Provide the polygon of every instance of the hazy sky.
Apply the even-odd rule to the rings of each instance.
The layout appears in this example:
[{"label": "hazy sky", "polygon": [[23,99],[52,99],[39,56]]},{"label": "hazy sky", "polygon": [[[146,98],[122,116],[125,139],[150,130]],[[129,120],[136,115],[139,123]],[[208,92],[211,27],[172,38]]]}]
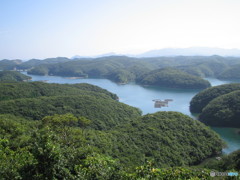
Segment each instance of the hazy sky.
[{"label": "hazy sky", "polygon": [[186,47],[199,46],[229,48],[240,48],[240,0],[0,0],[0,59],[18,59],[43,58],[61,56],[70,57],[76,55],[96,55],[110,52],[123,53],[137,53],[154,49],[159,49],[169,47]]}]

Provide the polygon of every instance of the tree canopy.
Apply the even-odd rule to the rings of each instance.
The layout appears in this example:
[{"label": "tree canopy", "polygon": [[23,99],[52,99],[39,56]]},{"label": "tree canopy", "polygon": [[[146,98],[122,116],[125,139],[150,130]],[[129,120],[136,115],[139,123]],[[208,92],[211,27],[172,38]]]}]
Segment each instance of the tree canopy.
[{"label": "tree canopy", "polygon": [[165,87],[175,88],[194,89],[203,89],[211,86],[209,82],[200,78],[201,77],[194,76],[184,72],[177,69],[169,68],[163,68],[165,69],[160,69],[152,71],[139,77],[137,82],[141,84],[148,85],[162,86]]},{"label": "tree canopy", "polygon": [[193,97],[190,103],[190,111],[193,113],[201,113],[204,107],[207,106],[208,103],[217,97],[218,97],[225,94],[232,92],[236,90],[240,90],[240,84],[238,83],[235,83],[231,84],[227,84],[211,87],[200,92]]},{"label": "tree canopy", "polygon": [[175,112],[159,112],[142,116],[140,110],[117,101],[117,96],[101,88],[86,84],[63,85],[38,82],[25,82],[21,83],[0,83],[0,106],[0,179],[7,179],[110,179],[138,179],[143,178],[148,179],[205,178],[209,176],[210,169],[205,169],[190,167],[200,163],[207,158],[220,154],[224,144],[219,135],[199,121],[193,119],[181,113]]},{"label": "tree canopy", "polygon": [[199,119],[205,123],[212,126],[232,127],[240,127],[240,118],[239,120],[240,114],[240,90],[238,90],[227,94],[219,96],[213,100],[203,109],[201,115],[200,113]]},{"label": "tree canopy", "polygon": [[0,71],[0,83],[1,81],[4,82],[11,82],[24,81],[29,80],[32,78],[29,76],[27,76],[19,72],[13,71]]}]

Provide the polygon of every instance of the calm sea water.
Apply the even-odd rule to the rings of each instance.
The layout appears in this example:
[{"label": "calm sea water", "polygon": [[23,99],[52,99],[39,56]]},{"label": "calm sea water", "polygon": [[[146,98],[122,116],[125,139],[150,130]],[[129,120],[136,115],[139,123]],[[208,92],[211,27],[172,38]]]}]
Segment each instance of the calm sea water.
[{"label": "calm sea water", "polygon": [[[54,76],[45,76],[29,75],[32,77],[32,81],[46,81],[49,83],[58,83],[62,84],[67,83],[71,84],[78,83],[87,83],[91,84],[96,85],[118,95],[120,102],[136,107],[142,110],[143,114],[152,113],[159,111],[178,111],[195,118],[189,111],[189,103],[193,96],[199,92],[199,90],[172,89],[168,88],[152,87],[145,87],[132,83],[133,84],[120,85],[106,79],[69,79],[64,77]],[[228,147],[222,150],[225,153],[229,153],[235,150],[240,149],[240,138],[239,129],[231,128],[222,128],[210,127],[219,134],[224,141],[227,142]],[[169,102],[169,106],[160,108],[154,108],[154,99],[173,99],[173,101]],[[229,83],[232,81],[224,81],[218,80],[214,78],[205,78],[210,81],[213,87],[214,86]],[[25,74],[27,72],[22,72]]]}]

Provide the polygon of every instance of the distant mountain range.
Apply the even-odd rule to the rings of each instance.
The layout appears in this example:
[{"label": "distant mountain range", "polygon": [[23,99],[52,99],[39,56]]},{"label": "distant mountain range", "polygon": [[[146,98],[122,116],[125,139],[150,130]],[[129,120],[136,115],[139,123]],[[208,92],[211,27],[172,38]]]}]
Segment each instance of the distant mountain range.
[{"label": "distant mountain range", "polygon": [[240,49],[235,49],[237,48],[231,49],[218,48],[200,47],[192,47],[188,48],[168,48],[153,50],[145,52],[141,54],[120,54],[112,52],[104,54],[93,56],[81,56],[77,55],[72,57],[71,59],[90,58],[96,58],[110,56],[120,56],[139,57],[150,57],[169,56],[213,56],[211,55],[227,56],[240,57]]},{"label": "distant mountain range", "polygon": [[96,58],[110,56],[118,56],[121,54],[117,54],[113,52],[108,53],[94,56],[82,56],[76,55],[70,58],[73,59],[78,59],[87,58],[91,59],[92,58]]},{"label": "distant mountain range", "polygon": [[137,57],[150,57],[167,56],[210,56],[214,55],[225,56],[240,56],[240,49],[229,49],[217,48],[199,47],[192,47],[188,48],[166,48],[157,50],[153,50],[137,55]]}]

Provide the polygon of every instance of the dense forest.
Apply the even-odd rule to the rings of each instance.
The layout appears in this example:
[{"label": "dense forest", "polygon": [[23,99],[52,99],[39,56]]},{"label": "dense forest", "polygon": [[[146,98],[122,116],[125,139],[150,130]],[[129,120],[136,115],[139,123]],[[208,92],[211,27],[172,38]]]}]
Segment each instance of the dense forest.
[{"label": "dense forest", "polygon": [[200,120],[208,125],[214,126],[229,127],[240,127],[240,123],[239,119],[240,113],[239,111],[240,107],[240,84],[238,83],[234,83],[232,84],[228,84],[212,87],[202,91],[193,97],[190,103],[190,111],[194,113],[200,113],[199,118]]},{"label": "dense forest", "polygon": [[[24,82],[20,83],[1,83],[0,114],[0,177],[4,179],[117,179],[155,179],[173,179],[208,178],[211,167],[194,167],[209,157],[220,155],[224,144],[218,135],[202,123],[180,113],[174,112],[160,112],[142,116],[140,111],[136,108],[124,104],[117,101],[117,96],[105,90],[95,86],[86,84],[63,85],[38,82]],[[235,166],[230,167],[238,171],[238,161]],[[237,155],[231,155],[232,160],[236,159]]]},{"label": "dense forest", "polygon": [[138,78],[137,82],[144,85],[150,85],[167,87],[174,88],[195,89],[193,88],[199,89],[203,89],[211,86],[211,85],[208,81],[201,78],[176,69],[170,68],[164,68],[162,69],[154,70],[146,74],[145,74]]},{"label": "dense forest", "polygon": [[240,114],[240,90],[236,91],[234,91],[230,93],[220,96],[211,101],[203,110],[199,117],[200,120],[205,123],[212,126],[232,127],[239,128],[240,126],[240,118],[239,120]]},{"label": "dense forest", "polygon": [[[141,58],[122,56],[106,56],[108,57],[90,58],[82,58],[70,59],[62,57],[54,58],[50,58],[42,60],[34,59],[27,61],[16,60],[12,61],[8,60],[4,60],[0,61],[0,68],[3,70],[10,70],[15,69],[28,71],[29,74],[42,75],[49,75],[64,76],[88,78],[106,78],[118,83],[141,82],[145,76],[154,72],[154,70],[170,67],[180,70],[180,75],[184,72],[201,78],[204,77],[214,77],[224,79],[238,78],[238,67],[240,67],[240,59],[236,57],[207,56],[187,56],[165,57]],[[173,85],[177,86],[182,83],[181,81]],[[192,83],[188,86],[192,87]],[[199,80],[203,82],[203,79]],[[192,88],[198,88],[197,86]]]},{"label": "dense forest", "polygon": [[225,94],[238,90],[240,90],[240,84],[238,83],[233,83],[231,84],[226,84],[212,87],[204,90],[195,95],[192,99],[190,103],[190,111],[193,113],[201,113],[204,107],[211,101],[217,97],[218,97]]},{"label": "dense forest", "polygon": [[26,81],[31,79],[31,77],[25,75],[19,72],[13,71],[0,71],[0,81],[7,82],[11,82],[22,81]]},{"label": "dense forest", "polygon": [[240,64],[238,64],[232,67],[230,67],[225,70],[220,74],[218,76],[219,79],[228,79],[226,80],[231,79],[239,79],[240,77]]},{"label": "dense forest", "polygon": [[230,169],[240,169],[240,150],[238,150],[233,152],[228,155],[224,155],[222,156],[220,161],[216,159],[211,159],[199,166],[203,167],[201,168],[215,169],[219,171],[226,171]]},{"label": "dense forest", "polygon": [[107,96],[112,99],[116,100],[118,99],[117,95],[110,92],[97,86],[92,85],[84,83],[78,84],[62,84],[38,82],[30,82],[28,83],[20,82],[18,83],[0,83],[0,101],[5,100],[9,100],[21,98],[34,98],[44,96],[49,96],[80,95],[87,95],[96,97],[100,96],[105,97],[103,96]]},{"label": "dense forest", "polygon": [[[203,77],[214,77],[224,79],[238,78],[239,58],[214,56],[207,57],[197,56],[158,57],[152,58],[136,58],[124,56],[108,56],[110,57],[69,59],[62,57],[42,60],[34,59],[28,61],[14,60],[0,60],[0,73],[12,73],[11,78],[0,83],[0,179],[118,179],[210,179],[210,171],[226,171],[239,172],[239,150],[228,155],[222,155],[222,149],[225,145],[218,135],[204,124],[227,127],[240,127],[239,117],[240,101],[240,84],[233,84],[211,87],[208,81],[203,80]],[[159,112],[152,114],[142,115],[140,109],[118,102],[118,96],[99,87],[87,84],[52,84],[40,82],[15,82],[29,79],[24,75],[22,80],[13,80],[14,74],[21,74],[17,72],[4,70],[27,70],[29,74],[48,75],[89,78],[106,78],[118,83],[124,83],[135,82],[142,85],[148,85],[177,88],[205,89],[195,96],[190,103],[190,110],[194,113],[200,113],[199,122],[179,112]]]}]

